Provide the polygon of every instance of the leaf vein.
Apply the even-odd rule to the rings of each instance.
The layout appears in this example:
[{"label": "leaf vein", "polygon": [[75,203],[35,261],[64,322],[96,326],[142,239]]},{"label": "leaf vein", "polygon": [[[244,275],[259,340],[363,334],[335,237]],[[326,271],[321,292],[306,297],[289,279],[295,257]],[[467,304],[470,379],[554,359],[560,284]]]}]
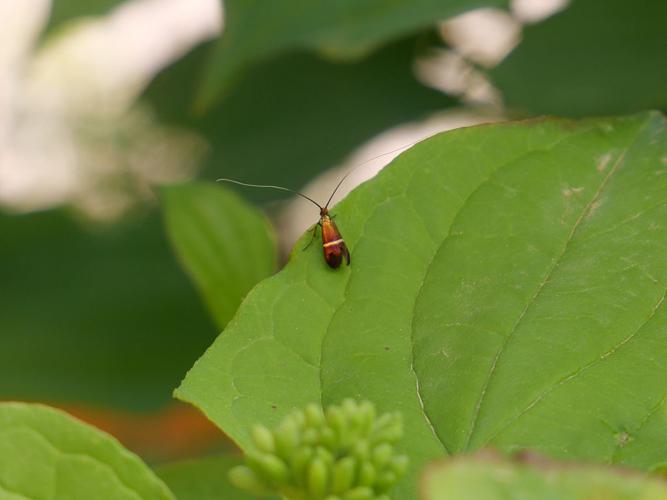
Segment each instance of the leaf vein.
[{"label": "leaf vein", "polygon": [[603,179],[594,195],[584,208],[575,222],[565,241],[562,249],[556,257],[533,293],[520,313],[517,319],[497,351],[491,364],[491,367],[486,378],[471,420],[471,424],[466,443],[464,448],[468,449],[474,434],[478,427],[480,413],[486,397],[487,392],[499,361],[509,342],[523,320],[527,312],[533,305],[543,290],[549,280],[562,261],[575,234],[581,224],[599,199],[611,178],[618,170],[626,155],[627,149],[625,149],[619,156],[615,163],[608,173]]},{"label": "leaf vein", "polygon": [[[476,187],[470,191],[466,197],[462,199],[461,203],[453,217],[447,233],[442,240],[431,257],[424,274],[417,294],[413,305],[410,334],[411,348],[411,361],[410,368],[415,377],[416,381],[417,398],[422,409],[423,414],[434,435],[441,444],[444,450],[449,453],[449,451],[444,441],[435,428],[427,412],[426,407],[421,392],[421,387],[419,381],[419,377],[414,368],[414,364],[416,359],[414,335],[415,328],[414,321],[416,316],[415,312],[417,304],[422,293],[424,285],[430,269],[436,257],[447,241],[459,234],[452,231],[456,220],[463,209],[474,194],[490,181],[493,175],[504,167],[519,160],[519,159],[536,153],[538,151],[530,151],[511,160],[511,161],[499,166],[486,176],[481,179]],[[547,147],[543,152],[552,150],[567,138],[559,138]]]},{"label": "leaf vein", "polygon": [[655,304],[647,318],[629,335],[622,339],[616,344],[593,360],[577,370],[561,379],[555,384],[539,395],[516,416],[505,425],[490,440],[492,440],[538,404],[542,400],[559,387],[571,381],[604,360],[609,358],[615,354],[618,350],[632,340],[653,318],[662,306],[667,296],[667,287]]}]

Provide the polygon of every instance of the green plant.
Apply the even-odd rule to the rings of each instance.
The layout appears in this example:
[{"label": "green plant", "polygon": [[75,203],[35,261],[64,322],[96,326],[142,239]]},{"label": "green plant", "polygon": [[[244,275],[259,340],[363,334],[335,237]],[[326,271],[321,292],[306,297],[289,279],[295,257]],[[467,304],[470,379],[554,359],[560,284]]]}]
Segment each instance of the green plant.
[{"label": "green plant", "polygon": [[665,402],[665,312],[667,192],[665,118],[656,113],[625,118],[581,121],[541,120],[474,127],[438,135],[406,151],[377,177],[357,189],[333,210],[353,255],[352,267],[331,271],[323,264],[319,249],[301,252],[306,240],[298,242],[288,266],[253,289],[225,331],[188,374],[175,394],[199,407],[244,449],[252,449],[251,422],[274,426],[293,408],[320,400],[327,404],[349,397],[370,399],[381,411],[400,410],[410,434],[403,448],[414,466],[396,488],[396,498],[413,498],[420,468],[432,459],[492,445],[506,451],[527,447],[556,458],[594,460],[648,469],[665,460],[663,427]]},{"label": "green plant", "polygon": [[290,414],[272,431],[261,425],[252,428],[253,448],[247,454],[247,466],[238,466],[230,471],[232,482],[241,488],[261,494],[276,491],[293,500],[380,500],[388,498],[385,494],[405,472],[408,464],[406,456],[395,454],[393,445],[403,434],[400,414],[388,413],[377,418],[374,406],[366,401],[359,403],[347,398],[340,406],[330,405],[324,413],[317,404],[308,405],[304,411],[296,411]]},{"label": "green plant", "polygon": [[[160,411],[178,382],[176,397],[197,407],[247,455],[228,453],[149,467],[110,436],[55,409],[22,403],[0,403],[0,498],[239,500],[277,491],[285,500],[496,498],[667,498],[663,479],[652,476],[667,464],[667,119],[658,111],[667,109],[665,74],[666,3],[580,0],[540,24],[522,26],[523,41],[496,68],[482,69],[469,59],[464,70],[495,84],[503,97],[499,118],[542,112],[565,116],[630,114],[626,117],[578,120],[551,118],[499,123],[438,134],[410,149],[331,210],[353,255],[351,267],[329,270],[316,243],[304,251],[307,233],[279,272],[272,226],[258,208],[211,180],[221,176],[298,188],[378,133],[457,106],[475,114],[481,109],[438,88],[443,83],[421,71],[424,55],[467,56],[466,48],[436,34],[443,19],[481,6],[505,8],[507,0],[392,1],[346,0],[334,4],[287,0],[268,2],[225,1],[225,28],[220,39],[197,47],[158,75],[136,103],[148,126],[183,128],[210,146],[196,181],[158,188],[147,184],[192,174],[191,165],[149,165],[140,189],[147,204],[122,223],[84,229],[63,209],[24,215],[0,214],[0,279],[0,382],[3,398],[37,399],[115,409]],[[51,106],[11,105],[8,141],[32,152],[47,151],[42,163],[51,166],[50,147],[22,143],[63,125],[66,156],[81,171],[94,154],[68,134],[96,135],[89,122],[68,123],[75,98]],[[112,15],[78,33],[124,23],[112,10],[121,0],[55,2],[45,34],[66,42],[69,21],[84,15]],[[105,180],[117,184],[147,157],[123,148],[126,129],[116,145],[102,141],[101,157],[120,164]],[[14,66],[57,73],[57,54],[45,51]],[[31,98],[39,83],[28,79],[11,94]],[[85,175],[76,196],[95,202],[94,193],[84,192],[96,175]],[[243,192],[252,201],[272,199],[273,191]],[[167,238],[202,301],[168,252]],[[150,200],[153,187],[164,217],[164,229]],[[490,446],[500,453],[491,455],[476,451]],[[123,124],[98,123],[114,131]]]}]

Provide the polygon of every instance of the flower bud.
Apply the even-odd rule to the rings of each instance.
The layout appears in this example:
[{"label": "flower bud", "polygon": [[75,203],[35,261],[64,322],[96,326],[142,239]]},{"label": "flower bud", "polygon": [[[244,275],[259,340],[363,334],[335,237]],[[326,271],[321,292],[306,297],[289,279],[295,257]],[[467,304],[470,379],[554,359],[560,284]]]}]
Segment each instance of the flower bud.
[{"label": "flower bud", "polygon": [[254,493],[275,492],[285,497],[312,500],[389,500],[385,493],[406,472],[408,464],[406,456],[396,456],[392,444],[401,437],[402,421],[399,413],[388,413],[377,417],[373,404],[346,399],[340,406],[329,406],[324,413],[318,404],[309,405],[302,411],[293,411],[273,431],[258,425],[251,429],[252,447],[246,454],[247,467],[239,467],[230,472],[230,478],[235,484]]},{"label": "flower bud", "polygon": [[325,419],[324,415],[320,406],[315,404],[310,404],[306,407],[305,414],[305,420],[307,425],[313,427],[319,427],[324,424]]},{"label": "flower bud", "polygon": [[395,473],[391,471],[386,471],[379,475],[376,484],[378,491],[383,492],[390,488],[396,483],[398,479]]},{"label": "flower bud", "polygon": [[371,428],[376,417],[376,413],[375,408],[373,404],[367,401],[362,401],[359,407],[359,411],[363,416],[363,425],[362,427],[365,433],[368,433]]},{"label": "flower bud", "polygon": [[322,446],[317,446],[315,450],[315,456],[323,461],[328,467],[334,464],[334,457],[332,453],[326,448]]},{"label": "flower bud", "polygon": [[334,406],[330,406],[326,412],[326,419],[329,426],[340,436],[341,430],[343,430],[346,424],[344,415],[342,411],[339,407]]},{"label": "flower bud", "polygon": [[323,498],[327,491],[328,475],[328,469],[325,463],[320,459],[316,457],[311,462],[308,471],[308,480],[307,487],[309,494],[315,499]]},{"label": "flower bud", "polygon": [[254,443],[258,450],[267,453],[273,453],[275,450],[275,444],[273,434],[265,427],[261,425],[257,425],[252,428],[251,433],[252,438]]},{"label": "flower bud", "polygon": [[256,453],[252,454],[248,454],[248,461],[256,472],[267,482],[279,484],[285,483],[289,475],[287,466],[282,460],[274,455],[266,453]]},{"label": "flower bud", "polygon": [[372,450],[371,457],[373,462],[376,467],[381,468],[385,466],[389,462],[392,457],[394,453],[393,447],[388,443],[383,443],[378,445]]},{"label": "flower bud", "polygon": [[264,483],[255,472],[248,467],[244,466],[235,466],[229,472],[229,477],[232,484],[241,489],[249,491],[256,495],[264,495],[269,491]]},{"label": "flower bud", "polygon": [[299,431],[298,427],[294,420],[290,418],[286,418],[279,426],[273,436],[277,453],[286,459],[298,446],[300,444]]},{"label": "flower bud", "polygon": [[328,426],[321,429],[320,434],[320,439],[321,443],[331,449],[337,448],[338,441],[336,433]]},{"label": "flower bud", "polygon": [[357,441],[353,449],[353,454],[360,460],[365,460],[369,458],[370,453],[370,449],[369,442],[364,439],[360,439],[362,440]]},{"label": "flower bud", "polygon": [[361,463],[359,474],[359,478],[357,483],[362,486],[372,486],[376,479],[376,470],[372,463],[366,461]]},{"label": "flower bud", "polygon": [[311,445],[315,445],[319,440],[319,434],[317,430],[313,428],[307,428],[302,431],[302,441],[306,444]]},{"label": "flower bud", "polygon": [[306,484],[306,473],[308,465],[313,454],[313,448],[305,446],[298,449],[291,457],[290,462],[291,470],[297,486],[302,486]]},{"label": "flower bud", "polygon": [[337,461],[333,468],[333,484],[332,489],[334,493],[343,493],[350,489],[355,480],[355,471],[357,464],[357,462],[353,456],[347,456]]},{"label": "flower bud", "polygon": [[347,398],[342,402],[342,409],[344,413],[348,419],[353,419],[357,416],[358,408],[356,403],[353,399]]}]

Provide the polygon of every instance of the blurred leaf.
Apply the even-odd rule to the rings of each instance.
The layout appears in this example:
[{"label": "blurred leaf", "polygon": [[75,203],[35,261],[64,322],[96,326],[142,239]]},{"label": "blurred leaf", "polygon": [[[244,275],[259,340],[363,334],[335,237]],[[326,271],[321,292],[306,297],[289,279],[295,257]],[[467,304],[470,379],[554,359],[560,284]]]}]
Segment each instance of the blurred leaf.
[{"label": "blurred leaf", "polygon": [[110,11],[114,7],[124,2],[126,0],[53,0],[51,3],[51,9],[48,23],[44,30],[44,34],[48,34],[55,29],[70,21],[74,20],[78,18],[103,15]]},{"label": "blurred leaf", "polygon": [[410,456],[413,470],[398,487],[397,499],[413,498],[415,474],[426,461],[447,453],[457,453],[493,444],[503,449],[534,448],[546,454],[650,467],[667,459],[667,310],[664,299],[667,292],[667,122],[655,113],[626,118],[588,121],[544,120],[466,128],[435,136],[408,150],[372,180],[358,188],[334,209],[339,227],[351,250],[352,265],[329,270],[315,244],[308,252],[295,252],[287,267],[252,290],[225,331],[189,372],[176,396],[194,404],[244,448],[249,445],[249,426],[258,421],[272,428],[288,411],[314,401],[327,405],[349,397],[374,401],[380,412],[401,410],[409,434],[396,448]]},{"label": "blurred leaf", "polygon": [[275,272],[277,251],[271,227],[262,213],[245,202],[231,191],[214,185],[198,184],[184,184],[165,188],[162,193],[167,232],[181,262],[194,281],[220,329],[224,328],[249,290],[258,282]]},{"label": "blurred leaf", "polygon": [[225,14],[225,28],[204,77],[198,98],[198,109],[208,108],[220,93],[228,92],[234,79],[258,62],[265,61],[291,49],[313,49],[338,58],[359,58],[385,43],[435,26],[437,22],[471,9],[483,6],[505,6],[507,0],[449,0],[445,2],[432,0],[416,0],[409,2],[390,0],[346,0],[333,3],[322,3],[305,0],[287,0],[267,2],[240,0],[226,0],[224,4]]},{"label": "blurred leaf", "polygon": [[491,72],[492,79],[502,92],[507,104],[521,111],[536,114],[552,114],[576,116],[620,114],[652,109],[667,109],[667,2],[648,0],[629,2],[622,0],[610,0],[603,2],[591,0],[576,0],[569,8],[539,24],[525,28],[524,39],[505,61]]},{"label": "blurred leaf", "polygon": [[521,460],[480,455],[445,460],[429,465],[422,477],[421,496],[423,500],[455,499],[460,500],[515,500],[530,499],[553,500],[588,500],[593,499],[616,500],[667,500],[667,482],[623,469],[581,463],[548,461],[539,457],[529,457]]},{"label": "blurred leaf", "polygon": [[28,498],[47,498],[75,500],[103,499],[170,499],[174,498],[163,482],[135,455],[124,449],[116,440],[104,433],[71,417],[65,413],[45,406],[16,403],[0,403],[0,497],[10,500]]},{"label": "blurred leaf", "polygon": [[219,456],[201,459],[184,461],[161,466],[156,469],[157,474],[170,488],[178,500],[241,500],[258,498],[238,489],[229,482],[227,473],[232,467],[242,464],[243,460],[239,457],[229,456]]},{"label": "blurred leaf", "polygon": [[156,409],[171,400],[171,392],[191,364],[211,342],[216,330],[208,318],[194,290],[171,254],[160,219],[155,215],[85,232],[63,212],[53,211],[20,216],[0,215],[0,398],[76,402],[141,410]]},{"label": "blurred leaf", "polygon": [[[313,55],[303,53],[282,57],[254,68],[246,77],[243,84],[235,88],[225,100],[200,119],[191,115],[189,106],[194,84],[192,76],[202,66],[209,46],[201,47],[157,77],[145,95],[162,119],[168,123],[194,128],[206,137],[213,149],[207,163],[209,179],[226,176],[250,182],[277,184],[298,188],[319,172],[340,162],[352,149],[381,131],[453,105],[454,101],[440,93],[419,84],[411,72],[419,42],[414,38],[387,47],[362,63],[337,64],[324,61]],[[275,198],[279,193],[266,190],[247,191],[243,194],[256,199]]]}]

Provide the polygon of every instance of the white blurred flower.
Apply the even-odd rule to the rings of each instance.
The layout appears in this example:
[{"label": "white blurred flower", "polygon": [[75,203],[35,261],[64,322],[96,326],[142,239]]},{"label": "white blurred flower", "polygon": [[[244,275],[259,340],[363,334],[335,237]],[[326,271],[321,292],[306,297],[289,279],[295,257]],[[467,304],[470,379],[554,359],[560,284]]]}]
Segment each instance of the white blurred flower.
[{"label": "white blurred flower", "polygon": [[0,57],[0,203],[13,210],[36,210],[69,203],[95,217],[114,217],[138,200],[150,197],[150,184],[180,180],[191,175],[206,144],[193,134],[158,126],[146,109],[136,105],[136,98],[156,73],[200,42],[217,34],[222,26],[219,0],[129,0],[103,17],[79,19],[60,29],[39,48],[31,50],[46,20],[49,4],[44,0],[24,0],[20,2],[2,2],[0,14],[3,51]]}]

